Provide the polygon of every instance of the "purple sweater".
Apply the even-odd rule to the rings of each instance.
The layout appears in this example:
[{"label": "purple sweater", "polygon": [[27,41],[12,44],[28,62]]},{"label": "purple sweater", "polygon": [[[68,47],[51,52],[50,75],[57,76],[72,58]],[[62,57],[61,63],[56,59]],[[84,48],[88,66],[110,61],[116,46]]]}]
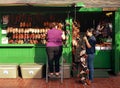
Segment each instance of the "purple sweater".
[{"label": "purple sweater", "polygon": [[47,35],[47,42],[46,46],[48,47],[52,47],[61,46],[62,44],[62,36],[61,38],[62,34],[62,31],[54,28],[50,30],[48,30]]}]

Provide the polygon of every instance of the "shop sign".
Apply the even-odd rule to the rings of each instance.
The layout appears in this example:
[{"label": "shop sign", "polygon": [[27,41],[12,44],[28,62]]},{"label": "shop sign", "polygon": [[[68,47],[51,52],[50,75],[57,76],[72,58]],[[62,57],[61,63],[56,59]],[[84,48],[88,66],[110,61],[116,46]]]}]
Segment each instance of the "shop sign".
[{"label": "shop sign", "polygon": [[8,37],[3,37],[2,40],[2,44],[8,44]]},{"label": "shop sign", "polygon": [[103,11],[115,11],[119,9],[116,7],[112,7],[110,8],[103,8]]},{"label": "shop sign", "polygon": [[7,34],[7,31],[6,30],[2,30],[2,34]]}]

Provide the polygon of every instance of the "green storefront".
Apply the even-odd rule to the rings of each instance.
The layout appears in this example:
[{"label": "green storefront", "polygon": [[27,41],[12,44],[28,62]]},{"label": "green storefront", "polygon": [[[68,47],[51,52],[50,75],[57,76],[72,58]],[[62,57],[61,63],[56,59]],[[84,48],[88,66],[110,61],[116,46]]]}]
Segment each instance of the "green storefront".
[{"label": "green storefront", "polygon": [[[107,69],[112,70],[117,75],[120,71],[120,42],[119,44],[120,36],[120,8],[114,9],[109,8],[105,11],[101,8],[96,8],[74,7],[67,5],[54,7],[56,6],[33,6],[27,5],[29,6],[0,6],[0,40],[1,38],[0,45],[0,63],[19,63],[17,64],[26,63],[46,63],[46,58],[47,58],[45,45],[44,40],[44,38],[39,38],[39,39],[38,43],[34,42],[30,42],[30,40],[35,40],[38,38],[32,38],[28,40],[27,36],[26,38],[23,37],[19,39],[19,41],[20,39],[19,44],[17,39],[20,33],[24,34],[28,34],[31,32],[35,34],[41,34],[41,36],[46,32],[42,31],[44,30],[45,23],[46,24],[53,21],[58,21],[64,23],[69,23],[69,25],[65,26],[64,30],[67,30],[71,33],[65,36],[69,37],[67,38],[65,46],[64,44],[63,53],[63,58],[65,59],[66,63],[71,63],[72,61],[72,44],[71,46],[72,38],[72,20],[75,17],[84,24],[82,25],[85,27],[86,21],[92,22],[92,24],[87,25],[95,27],[98,22],[103,15],[107,13],[111,13],[112,11],[112,16],[111,20],[113,25],[112,35],[112,49],[101,49],[96,50],[96,55],[94,64],[96,69]],[[18,32],[18,34],[13,39],[13,34],[17,33]],[[17,31],[20,29],[25,31]],[[83,29],[83,33],[85,30],[84,29],[86,28],[81,28]],[[39,29],[38,33],[36,29]],[[23,39],[27,39],[25,40],[23,42]],[[6,18],[9,17],[9,20]],[[29,30],[27,31],[24,30]]]},{"label": "green storefront", "polygon": [[[59,7],[59,6],[55,8],[50,6],[34,6],[36,7],[28,6],[1,6],[0,9],[0,17],[1,21],[0,26],[0,40],[1,38],[0,45],[0,63],[19,63],[17,64],[26,63],[46,63],[46,59],[47,57],[46,53],[45,38],[46,35],[44,35],[50,22],[54,22],[52,21],[59,22],[63,22],[61,23],[69,22],[70,24],[69,26],[65,26],[64,30],[68,30],[71,31],[72,29],[71,27],[72,23],[72,19],[70,18],[68,18],[68,11],[71,11],[72,8],[70,7],[63,7],[65,6]],[[72,60],[71,53],[71,36],[69,35],[65,35],[69,38],[66,41],[67,44],[64,45],[63,52],[63,56],[66,62],[67,63],[71,63],[71,58]],[[7,19],[7,21],[3,20],[6,19]],[[8,19],[9,17],[9,21],[8,23]],[[26,31],[28,30],[29,32]],[[24,38],[25,40],[22,39]],[[21,29],[21,33],[20,31]],[[27,35],[28,33],[28,37]],[[35,36],[36,34],[36,38]],[[23,35],[20,35],[21,34]],[[41,36],[38,36],[39,35]]]}]

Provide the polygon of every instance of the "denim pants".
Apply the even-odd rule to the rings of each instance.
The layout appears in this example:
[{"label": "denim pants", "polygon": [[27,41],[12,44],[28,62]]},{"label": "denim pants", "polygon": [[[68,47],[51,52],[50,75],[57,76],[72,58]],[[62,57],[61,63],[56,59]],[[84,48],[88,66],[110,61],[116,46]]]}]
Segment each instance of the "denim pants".
[{"label": "denim pants", "polygon": [[55,72],[59,72],[60,69],[59,64],[60,66],[59,61],[60,60],[62,53],[62,46],[58,46],[56,47],[47,47],[46,49],[48,57],[48,60],[49,72],[52,73],[54,72],[54,64],[55,66]]},{"label": "denim pants", "polygon": [[88,68],[89,70],[89,80],[93,81],[94,75],[94,60],[95,54],[88,54],[87,61]]}]

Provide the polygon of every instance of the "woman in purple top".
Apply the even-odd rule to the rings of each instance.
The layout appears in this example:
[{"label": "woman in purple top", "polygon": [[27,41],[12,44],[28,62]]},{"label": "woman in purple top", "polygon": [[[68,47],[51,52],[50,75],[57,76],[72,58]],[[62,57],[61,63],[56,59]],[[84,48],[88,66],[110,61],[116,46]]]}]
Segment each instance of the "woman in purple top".
[{"label": "woman in purple top", "polygon": [[[62,54],[62,40],[65,39],[65,36],[62,30],[58,30],[62,28],[58,28],[61,26],[59,24],[58,26],[54,23],[51,24],[51,28],[52,29],[48,30],[47,35],[47,40],[46,49],[48,57],[48,63],[50,75],[54,75],[53,74],[55,71],[55,75],[58,76],[59,74],[60,67],[59,66],[59,61]],[[55,70],[54,72],[54,68],[53,64],[55,61]]]}]

